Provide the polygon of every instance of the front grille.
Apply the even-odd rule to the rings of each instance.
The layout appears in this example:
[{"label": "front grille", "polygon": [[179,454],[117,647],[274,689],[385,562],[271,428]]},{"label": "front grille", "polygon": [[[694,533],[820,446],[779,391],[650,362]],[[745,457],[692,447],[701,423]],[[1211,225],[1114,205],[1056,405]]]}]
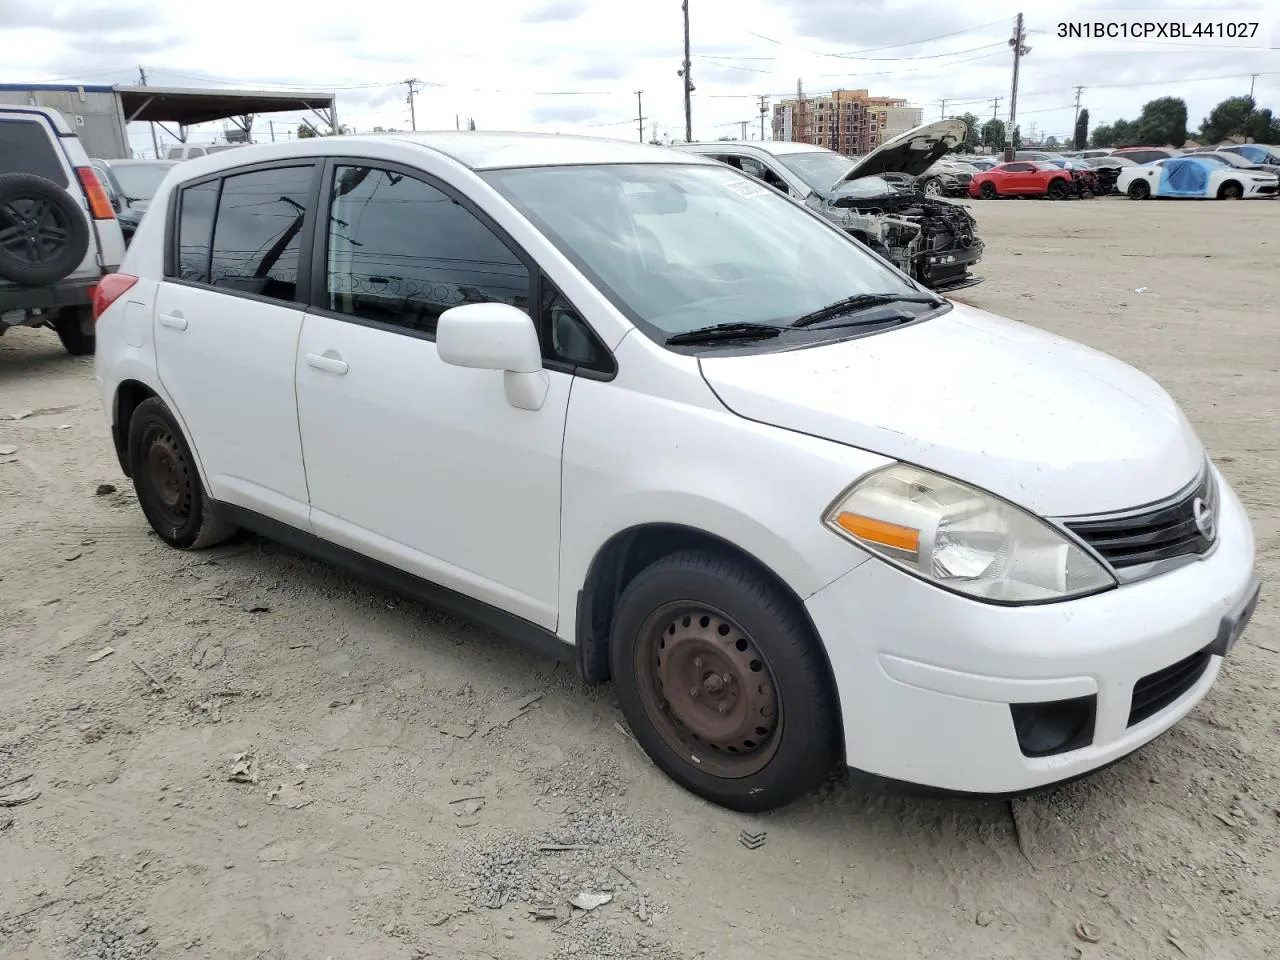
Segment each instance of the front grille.
[{"label": "front grille", "polygon": [[1133,726],[1153,716],[1172,704],[1185,694],[1200,678],[1209,664],[1210,653],[1205,648],[1163,669],[1145,676],[1136,683],[1133,691],[1128,726]]},{"label": "front grille", "polygon": [[1204,535],[1197,525],[1194,505],[1201,500],[1209,505],[1215,524],[1217,519],[1216,490],[1207,470],[1204,478],[1195,486],[1176,498],[1148,509],[1101,517],[1064,521],[1066,527],[1087,543],[1116,569],[1128,568],[1180,557],[1205,554],[1213,544],[1212,538]]}]

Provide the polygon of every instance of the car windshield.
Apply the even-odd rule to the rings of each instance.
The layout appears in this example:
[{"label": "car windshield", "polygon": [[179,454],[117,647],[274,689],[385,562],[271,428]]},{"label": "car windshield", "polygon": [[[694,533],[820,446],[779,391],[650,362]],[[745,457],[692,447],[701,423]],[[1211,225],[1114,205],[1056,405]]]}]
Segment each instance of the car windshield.
[{"label": "car windshield", "polygon": [[827,192],[847,173],[855,166],[854,161],[833,151],[824,150],[807,152],[785,153],[776,155],[776,160],[815,191]]},{"label": "car windshield", "polygon": [[112,166],[111,171],[124,194],[131,200],[149,200],[154,196],[165,176],[172,168],[172,164],[155,163],[149,164],[124,164]]},{"label": "car windshield", "polygon": [[900,274],[872,257],[856,242],[815,214],[767,186],[729,168],[707,164],[622,164],[503,169],[482,176],[539,228],[624,313],[656,339],[722,323],[784,324],[847,297],[871,292],[920,297],[921,291]]},{"label": "car windshield", "polygon": [[862,198],[867,197],[877,197],[901,192],[897,186],[881,176],[869,176],[842,183],[832,192],[832,200],[842,197]]}]

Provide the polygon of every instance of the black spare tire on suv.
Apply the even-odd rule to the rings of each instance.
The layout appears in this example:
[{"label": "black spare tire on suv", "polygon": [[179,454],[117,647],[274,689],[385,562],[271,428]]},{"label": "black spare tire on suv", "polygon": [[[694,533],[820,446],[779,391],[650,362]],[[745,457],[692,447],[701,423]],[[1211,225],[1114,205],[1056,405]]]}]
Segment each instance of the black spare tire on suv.
[{"label": "black spare tire on suv", "polygon": [[52,181],[33,174],[13,173],[0,176],[0,278],[24,286],[43,286],[57,282],[76,270],[88,251],[90,242],[89,225],[83,212],[65,190]]}]

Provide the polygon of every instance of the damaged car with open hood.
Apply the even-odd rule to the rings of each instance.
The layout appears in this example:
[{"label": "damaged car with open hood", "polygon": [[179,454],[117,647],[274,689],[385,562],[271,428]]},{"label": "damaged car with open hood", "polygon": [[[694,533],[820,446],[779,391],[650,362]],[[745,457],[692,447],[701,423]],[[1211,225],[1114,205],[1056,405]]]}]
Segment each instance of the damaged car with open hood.
[{"label": "damaged car with open hood", "polygon": [[971,270],[982,258],[984,245],[977,235],[976,222],[966,207],[923,191],[918,179],[965,138],[966,126],[962,120],[946,120],[925,124],[891,139],[857,160],[821,146],[788,141],[729,142],[677,144],[677,149],[712,157],[751,175],[817,211],[917,281],[934,290],[956,290],[982,281]]}]

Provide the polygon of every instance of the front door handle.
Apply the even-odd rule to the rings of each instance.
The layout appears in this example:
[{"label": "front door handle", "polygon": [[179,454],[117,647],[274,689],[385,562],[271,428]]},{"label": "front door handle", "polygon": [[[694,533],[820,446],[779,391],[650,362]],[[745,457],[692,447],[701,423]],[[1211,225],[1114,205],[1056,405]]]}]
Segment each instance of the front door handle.
[{"label": "front door handle", "polygon": [[307,363],[314,368],[344,376],[348,371],[348,365],[346,361],[335,355],[307,353],[306,358]]},{"label": "front door handle", "polygon": [[178,330],[186,330],[189,324],[180,312],[176,312],[172,314],[158,314],[158,320],[161,325]]}]

